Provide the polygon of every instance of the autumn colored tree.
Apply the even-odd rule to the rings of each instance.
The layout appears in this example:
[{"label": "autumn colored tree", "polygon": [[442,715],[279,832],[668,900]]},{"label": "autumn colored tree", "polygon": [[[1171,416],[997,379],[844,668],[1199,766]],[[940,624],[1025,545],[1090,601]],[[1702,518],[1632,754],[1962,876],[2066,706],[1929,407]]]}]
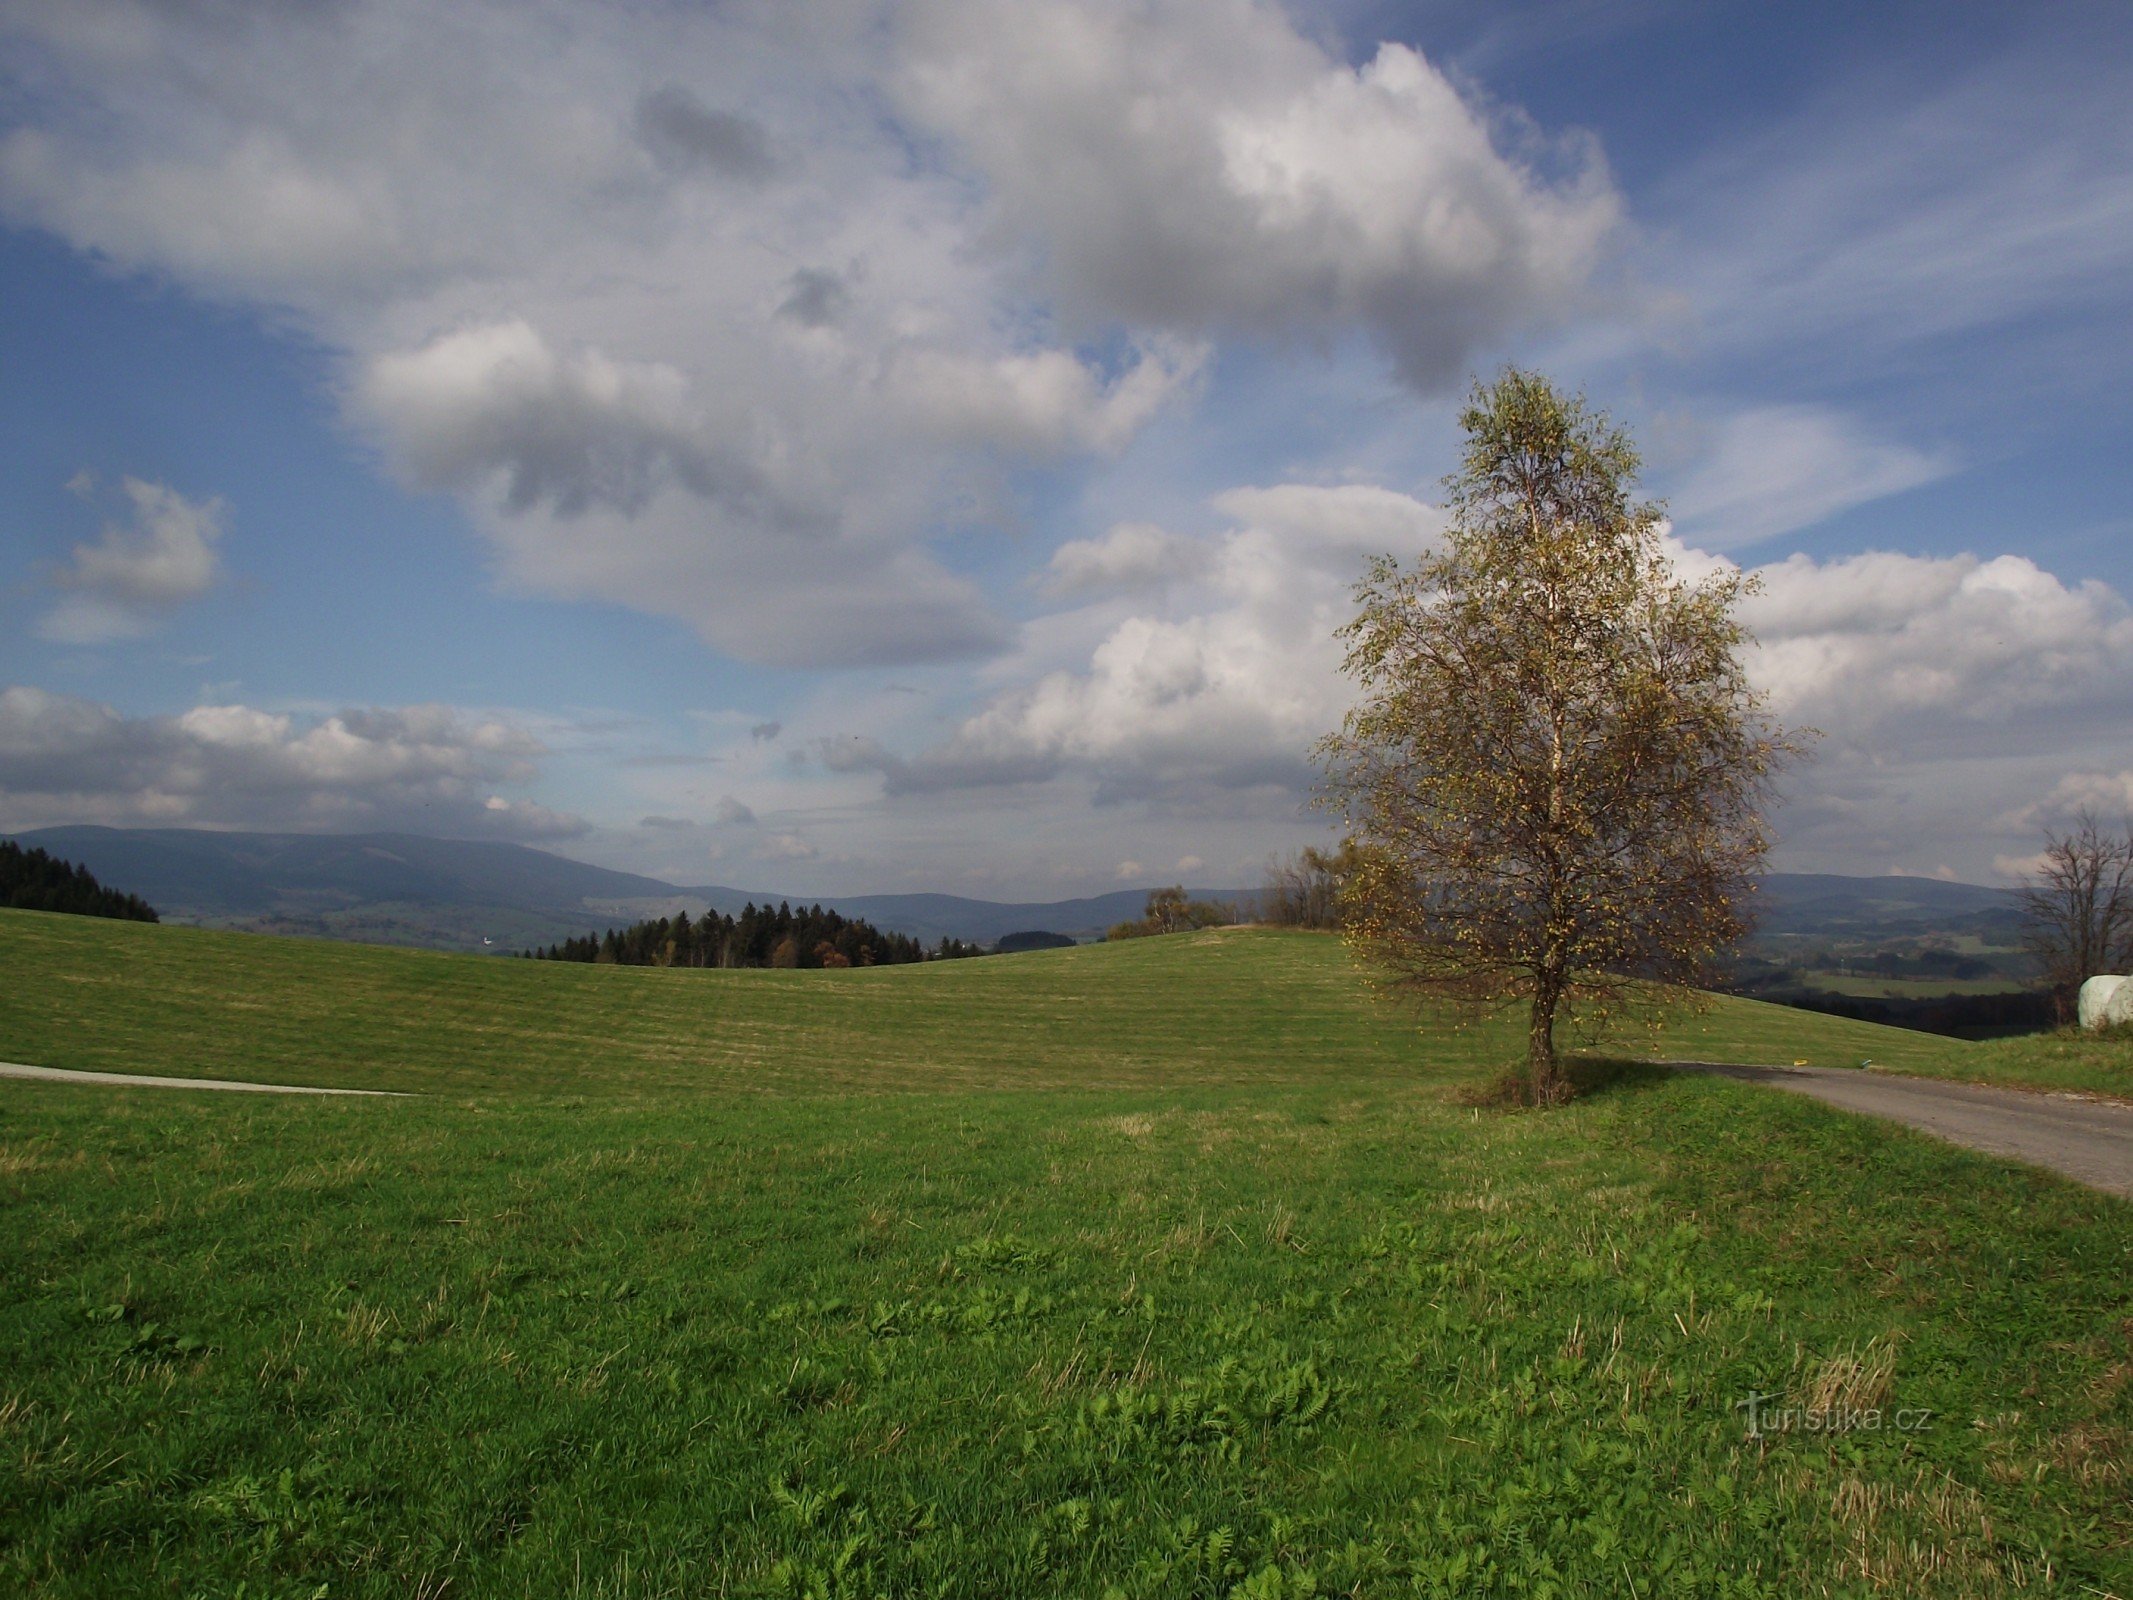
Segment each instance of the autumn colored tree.
[{"label": "autumn colored tree", "polygon": [[1678,576],[1660,543],[1660,507],[1633,498],[1639,459],[1626,434],[1539,376],[1515,370],[1474,390],[1460,420],[1467,436],[1460,470],[1446,480],[1451,521],[1442,545],[1407,568],[1382,557],[1358,587],[1359,614],[1342,632],[1361,699],[1319,749],[1328,773],[1327,800],[1343,813],[1359,849],[1343,895],[1347,935],[1403,989],[1487,1009],[1527,1005],[1526,1089],[1536,1104],[1567,1097],[1556,1044],[1559,1021],[1596,1024],[1639,1003],[1673,998],[1711,975],[1717,955],[1748,931],[1752,888],[1770,839],[1761,808],[1771,776],[1800,742],[1770,720],[1741,665],[1748,638],[1735,610],[1750,582],[1730,568],[1693,584]]}]

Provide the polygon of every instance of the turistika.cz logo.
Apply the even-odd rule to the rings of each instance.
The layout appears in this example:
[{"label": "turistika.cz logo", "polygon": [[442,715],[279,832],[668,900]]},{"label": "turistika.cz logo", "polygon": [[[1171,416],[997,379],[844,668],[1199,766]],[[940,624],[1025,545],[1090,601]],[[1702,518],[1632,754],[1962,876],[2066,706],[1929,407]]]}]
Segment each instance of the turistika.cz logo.
[{"label": "turistika.cz logo", "polygon": [[1915,1433],[1928,1427],[1934,1414],[1929,1408],[1905,1408],[1861,1407],[1839,1404],[1825,1406],[1773,1405],[1784,1398],[1782,1391],[1763,1394],[1751,1393],[1733,1406],[1747,1415],[1746,1438],[1760,1439],[1776,1433],[1834,1434],[1892,1432]]}]

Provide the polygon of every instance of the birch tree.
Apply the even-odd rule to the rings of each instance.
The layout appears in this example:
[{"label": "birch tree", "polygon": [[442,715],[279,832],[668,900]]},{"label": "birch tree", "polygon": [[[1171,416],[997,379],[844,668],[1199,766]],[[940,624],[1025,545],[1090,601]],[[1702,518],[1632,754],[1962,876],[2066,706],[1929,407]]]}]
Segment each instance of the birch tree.
[{"label": "birch tree", "polygon": [[1407,567],[1383,557],[1357,589],[1358,616],[1341,632],[1361,699],[1320,747],[1331,802],[1344,813],[1360,854],[1347,886],[1347,935],[1400,988],[1485,1009],[1527,1009],[1526,1085],[1535,1104],[1565,1098],[1557,1035],[1710,980],[1718,957],[1749,930],[1752,891],[1771,839],[1763,808],[1772,774],[1800,742],[1773,722],[1742,668],[1748,637],[1735,611],[1751,582],[1730,568],[1694,583],[1677,576],[1660,542],[1660,507],[1633,496],[1639,458],[1626,434],[1537,375],[1514,370],[1474,391],[1461,417],[1466,439],[1461,468],[1446,481],[1451,522],[1442,546]]}]

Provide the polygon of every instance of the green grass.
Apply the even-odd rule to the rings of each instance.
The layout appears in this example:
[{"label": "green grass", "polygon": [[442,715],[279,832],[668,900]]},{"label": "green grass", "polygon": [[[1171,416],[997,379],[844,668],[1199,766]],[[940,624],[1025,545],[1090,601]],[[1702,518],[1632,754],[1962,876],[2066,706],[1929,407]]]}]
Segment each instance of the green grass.
[{"label": "green grass", "polygon": [[2066,1029],[2040,1034],[2024,1035],[1964,1046],[1923,1061],[1908,1057],[1888,1063],[1893,1070],[1956,1078],[1984,1084],[2098,1094],[2133,1101],[2133,1030],[2119,1029],[2107,1034]]},{"label": "green grass", "polygon": [[[1237,933],[864,974],[687,974],[537,966],[149,929],[0,917],[0,1058],[428,1089],[417,1101],[309,1101],[0,1082],[0,1593],[200,1596],[1674,1594],[2133,1592],[2133,1234],[2123,1202],[1746,1084],[1633,1069],[1602,1093],[1550,1114],[1477,1113],[1454,1096],[1500,1060],[1508,1034],[1427,1032],[1365,995],[1331,940]],[[1690,1054],[1768,1058],[1878,1048],[1893,1031],[1739,1004],[1692,1023]],[[1745,1437],[1745,1395],[1779,1406],[1879,1409],[1882,1427]]]},{"label": "green grass", "polygon": [[[12,980],[0,990],[0,1046],[35,1065],[417,1091],[620,1094],[696,1089],[989,1089],[1353,1081],[1495,1067],[1523,1048],[1516,1018],[1467,1028],[1424,1021],[1369,994],[1335,937],[1238,928],[904,969],[715,972],[554,964],[0,911],[0,957]],[[1849,1066],[1864,1058],[1929,1065],[1950,1047],[1931,1036],[1723,997],[1657,1035],[1636,1029],[1607,1043],[1614,1052],[1763,1063],[1802,1058]]]}]

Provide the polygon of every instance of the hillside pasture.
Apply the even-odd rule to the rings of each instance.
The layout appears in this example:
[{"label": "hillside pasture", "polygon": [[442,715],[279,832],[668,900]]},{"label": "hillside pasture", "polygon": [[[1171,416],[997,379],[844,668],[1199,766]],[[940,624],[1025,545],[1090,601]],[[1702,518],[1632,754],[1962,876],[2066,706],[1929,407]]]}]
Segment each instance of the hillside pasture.
[{"label": "hillside pasture", "polygon": [[[678,973],[447,958],[246,937],[30,917],[0,918],[0,1058],[423,1090],[417,1100],[332,1102],[0,1081],[0,1590],[43,1596],[1063,1596],[2023,1594],[2133,1592],[2133,1269],[2128,1207],[2059,1180],[1742,1084],[1630,1066],[1563,1111],[1506,1115],[1462,1103],[1516,1035],[1445,1031],[1370,997],[1333,940],[1241,931],[866,973]],[[1719,1006],[1678,1053],[1765,1060],[1946,1045],[1773,1007]]]}]

